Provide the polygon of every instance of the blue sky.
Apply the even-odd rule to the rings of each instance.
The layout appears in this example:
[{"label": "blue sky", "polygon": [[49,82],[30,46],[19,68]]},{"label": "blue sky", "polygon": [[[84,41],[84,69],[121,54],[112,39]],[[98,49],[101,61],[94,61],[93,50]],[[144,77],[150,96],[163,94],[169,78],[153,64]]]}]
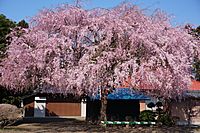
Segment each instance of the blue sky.
[{"label": "blue sky", "polygon": [[[196,26],[200,25],[200,0],[129,0],[129,1],[134,3],[140,7],[143,8],[148,9],[147,12],[151,12],[158,8],[161,9],[174,17],[172,21],[173,25],[177,25],[184,24],[188,23],[193,24]],[[27,20],[32,16],[36,15],[41,9],[54,7],[59,4],[67,3],[71,3],[74,1],[72,0],[0,0],[0,13],[1,13],[5,15],[9,18],[17,22],[23,19]],[[111,8],[115,6],[124,1],[125,0],[86,0],[85,9],[89,9],[97,7]]]}]

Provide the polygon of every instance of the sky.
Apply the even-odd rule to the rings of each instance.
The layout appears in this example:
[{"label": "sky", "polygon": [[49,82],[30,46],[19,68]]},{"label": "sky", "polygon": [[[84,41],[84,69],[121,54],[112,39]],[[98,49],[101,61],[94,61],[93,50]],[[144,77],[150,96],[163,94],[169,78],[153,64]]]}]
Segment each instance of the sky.
[{"label": "sky", "polygon": [[[172,23],[173,25],[177,25],[192,24],[195,26],[199,26],[200,24],[200,0],[125,0],[130,2],[131,2],[137,5],[141,8],[146,10],[147,14],[149,14],[155,10],[160,9],[164,11],[171,16],[173,16]],[[46,8],[52,8],[58,6],[56,5],[67,3],[72,4],[74,0],[0,0],[0,13],[5,15],[8,18],[12,20],[17,22],[23,19],[27,21],[29,21],[31,17],[37,14],[41,9]],[[84,7],[86,9],[90,9],[98,7],[107,8],[111,8],[116,6],[124,1],[124,0],[86,0]]]}]

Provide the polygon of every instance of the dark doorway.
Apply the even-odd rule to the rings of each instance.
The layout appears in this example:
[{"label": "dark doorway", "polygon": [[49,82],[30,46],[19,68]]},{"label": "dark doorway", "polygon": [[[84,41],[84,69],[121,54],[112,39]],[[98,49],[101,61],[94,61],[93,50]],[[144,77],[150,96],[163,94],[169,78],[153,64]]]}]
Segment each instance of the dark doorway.
[{"label": "dark doorway", "polygon": [[88,120],[97,121],[100,115],[100,109],[101,105],[100,100],[95,100],[91,99],[93,100],[88,99],[87,101],[86,108],[86,119]]},{"label": "dark doorway", "polygon": [[[108,100],[107,109],[107,120],[118,121],[137,120],[140,112],[139,110],[140,110],[139,100]],[[101,104],[99,100],[89,100],[87,103],[87,119],[90,120],[98,120],[98,119],[100,115],[100,110]]]},{"label": "dark doorway", "polygon": [[108,100],[107,113],[107,119],[110,120],[117,120],[124,121],[128,119],[137,120],[137,119],[139,115],[139,101],[137,100]]}]

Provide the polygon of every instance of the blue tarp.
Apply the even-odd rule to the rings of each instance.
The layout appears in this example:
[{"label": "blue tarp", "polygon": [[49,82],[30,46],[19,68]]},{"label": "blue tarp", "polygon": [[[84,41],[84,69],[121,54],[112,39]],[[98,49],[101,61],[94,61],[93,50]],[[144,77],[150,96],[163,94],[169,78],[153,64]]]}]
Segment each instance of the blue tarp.
[{"label": "blue tarp", "polygon": [[[149,97],[138,92],[136,92],[128,88],[118,88],[116,89],[111,93],[108,95],[108,99],[111,100],[150,100],[150,97]],[[99,98],[100,100],[100,94],[96,94],[98,95],[94,96],[94,99],[98,100]]]}]

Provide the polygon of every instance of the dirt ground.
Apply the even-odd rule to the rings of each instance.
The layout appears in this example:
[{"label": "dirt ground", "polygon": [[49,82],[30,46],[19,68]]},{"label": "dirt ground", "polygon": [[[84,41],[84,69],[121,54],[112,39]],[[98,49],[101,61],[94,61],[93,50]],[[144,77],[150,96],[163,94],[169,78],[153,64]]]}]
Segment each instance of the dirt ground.
[{"label": "dirt ground", "polygon": [[19,122],[12,126],[5,127],[4,129],[0,129],[0,133],[55,133],[59,132],[63,133],[74,132],[86,133],[87,132],[109,132],[107,133],[113,132],[126,133],[124,132],[135,133],[200,133],[200,127],[190,127],[192,128],[186,127],[180,127],[176,126],[172,127],[166,127],[146,126],[131,126],[127,127],[124,125],[115,125],[106,127],[96,125],[92,123],[88,123],[82,120],[58,118],[50,119],[45,119],[25,119]]}]

